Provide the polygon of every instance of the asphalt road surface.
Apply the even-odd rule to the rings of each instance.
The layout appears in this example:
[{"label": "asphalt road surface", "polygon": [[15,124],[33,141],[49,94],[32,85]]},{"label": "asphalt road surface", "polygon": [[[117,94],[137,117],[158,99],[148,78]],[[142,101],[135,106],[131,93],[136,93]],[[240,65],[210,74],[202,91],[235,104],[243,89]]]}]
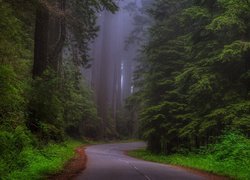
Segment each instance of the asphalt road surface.
[{"label": "asphalt road surface", "polygon": [[199,175],[193,174],[188,171],[157,163],[149,162],[129,157],[123,153],[126,151],[145,147],[145,143],[141,142],[137,142],[135,143],[109,144],[89,146],[86,151],[88,157],[87,168],[75,179],[80,180],[196,180],[207,179]]}]

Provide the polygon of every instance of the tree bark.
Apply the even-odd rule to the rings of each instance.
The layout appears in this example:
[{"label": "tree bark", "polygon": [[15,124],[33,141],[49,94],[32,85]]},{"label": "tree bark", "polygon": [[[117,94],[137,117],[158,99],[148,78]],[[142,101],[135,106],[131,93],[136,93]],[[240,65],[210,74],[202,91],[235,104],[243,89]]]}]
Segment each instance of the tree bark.
[{"label": "tree bark", "polygon": [[49,17],[49,13],[47,9],[44,6],[40,5],[37,9],[36,15],[35,34],[34,58],[33,71],[33,78],[34,78],[41,75],[46,68],[48,63],[48,39]]},{"label": "tree bark", "polygon": [[[48,68],[52,69],[56,72],[60,71],[62,55],[61,54],[64,44],[66,37],[66,32],[65,17],[62,15],[57,15],[49,10],[46,6],[41,3],[37,9],[36,17],[35,34],[35,44],[34,55],[33,74],[33,78],[41,76],[44,71]],[[64,13],[65,7],[66,0],[58,0],[54,6]]]}]

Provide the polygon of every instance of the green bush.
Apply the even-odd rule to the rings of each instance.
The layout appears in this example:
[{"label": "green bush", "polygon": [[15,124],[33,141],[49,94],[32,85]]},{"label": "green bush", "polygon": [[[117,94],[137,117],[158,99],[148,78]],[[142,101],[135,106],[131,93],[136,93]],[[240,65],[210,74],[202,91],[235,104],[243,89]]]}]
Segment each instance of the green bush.
[{"label": "green bush", "polygon": [[[229,132],[222,136],[219,142],[215,144],[212,144],[207,148],[201,150],[197,150],[188,154],[173,154],[168,156],[166,155],[153,154],[148,151],[144,150],[139,150],[128,153],[134,157],[138,157],[147,160],[157,162],[183,166],[195,168],[203,170],[217,174],[228,176],[239,179],[250,179],[250,140],[241,134],[237,132]],[[198,151],[200,153],[194,153]]]},{"label": "green bush", "polygon": [[220,142],[216,144],[212,147],[210,147],[210,151],[216,159],[216,160],[221,161],[229,161],[227,160],[239,161],[243,162],[248,160],[249,162],[250,160],[250,140],[245,137],[239,133],[237,132],[230,132],[222,136]]},{"label": "green bush", "polygon": [[[19,140],[14,137],[19,133],[13,135],[10,133],[4,132],[0,132],[0,141],[5,139],[5,143],[1,143],[0,165],[0,176],[2,179],[21,180],[26,180],[46,178],[44,177],[50,173],[54,173],[62,169],[64,165],[69,159],[73,157],[74,153],[74,148],[75,148],[81,145],[81,143],[76,141],[67,141],[63,143],[59,144],[53,144],[51,143],[46,146],[42,148],[35,147],[26,142],[30,141],[27,136],[23,134],[22,141],[25,140],[26,146],[22,143],[23,147],[21,150],[16,147],[17,140]],[[3,150],[2,146],[4,148],[4,152]]]},{"label": "green bush", "polygon": [[81,145],[81,143],[76,141],[66,141],[66,142],[59,144],[50,144],[44,148],[40,150],[32,148],[28,148],[23,150],[20,154],[19,158],[24,160],[26,161],[26,165],[21,169],[17,169],[13,171],[8,175],[7,179],[15,179],[20,180],[39,179],[44,178],[49,174],[54,173],[62,169],[64,165],[68,160],[74,156],[74,148],[75,148]]},{"label": "green bush", "polygon": [[0,131],[0,160],[1,158],[0,165],[0,171],[1,177],[4,176],[15,169],[22,167],[24,167],[25,163],[24,159],[20,157],[21,152],[28,148],[33,146],[35,143],[35,141],[32,137],[30,133],[27,129],[22,127],[23,126],[19,126],[13,131]]},{"label": "green bush", "polygon": [[6,129],[10,129],[14,128],[18,125],[22,124],[24,121],[24,115],[23,111],[25,108],[25,100],[23,95],[24,91],[24,83],[19,80],[13,68],[9,65],[0,65],[0,118],[0,127],[4,127]]}]

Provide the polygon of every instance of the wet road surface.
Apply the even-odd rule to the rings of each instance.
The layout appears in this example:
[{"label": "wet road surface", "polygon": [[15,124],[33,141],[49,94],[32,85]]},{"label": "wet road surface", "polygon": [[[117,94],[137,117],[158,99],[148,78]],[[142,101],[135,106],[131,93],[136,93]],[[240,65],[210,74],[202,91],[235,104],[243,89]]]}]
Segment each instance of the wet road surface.
[{"label": "wet road surface", "polygon": [[100,145],[96,145],[90,146],[86,149],[86,153],[88,157],[87,168],[75,179],[80,180],[198,180],[207,179],[202,176],[195,174],[185,170],[175,168],[167,165],[139,160],[128,156],[123,153],[126,151],[137,149],[145,147],[145,143],[141,142],[134,143],[108,144]]}]

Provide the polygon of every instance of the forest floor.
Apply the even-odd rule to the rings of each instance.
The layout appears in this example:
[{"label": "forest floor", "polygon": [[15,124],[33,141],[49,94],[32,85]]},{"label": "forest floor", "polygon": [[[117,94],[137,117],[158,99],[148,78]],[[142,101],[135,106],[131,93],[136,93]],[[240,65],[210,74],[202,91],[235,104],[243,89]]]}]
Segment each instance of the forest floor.
[{"label": "forest floor", "polygon": [[75,149],[75,154],[74,158],[73,158],[66,163],[62,171],[59,172],[55,174],[48,177],[47,179],[50,180],[64,180],[73,179],[78,175],[86,168],[87,158],[86,154],[85,153],[85,148],[86,147],[82,146]]}]

